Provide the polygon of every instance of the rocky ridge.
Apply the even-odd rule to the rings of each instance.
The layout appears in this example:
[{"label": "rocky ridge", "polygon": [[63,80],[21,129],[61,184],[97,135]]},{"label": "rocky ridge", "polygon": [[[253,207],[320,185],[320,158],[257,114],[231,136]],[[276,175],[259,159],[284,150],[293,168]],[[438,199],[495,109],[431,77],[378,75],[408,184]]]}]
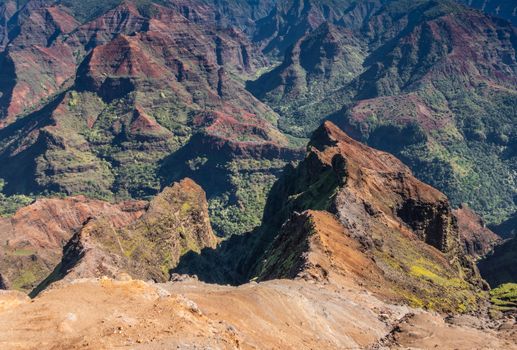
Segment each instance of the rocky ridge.
[{"label": "rocky ridge", "polygon": [[0,221],[3,246],[0,252],[2,259],[0,267],[3,289],[16,289],[37,294],[50,284],[65,278],[69,280],[86,277],[115,276],[124,272],[145,280],[168,281],[170,269],[176,266],[181,256],[190,251],[198,251],[207,247],[214,248],[218,241],[211,228],[208,213],[208,206],[204,191],[189,178],[166,188],[150,202],[140,201],[129,201],[115,204],[89,199],[83,196],[60,199],[42,199],[27,207],[21,209],[11,218]]},{"label": "rocky ridge", "polygon": [[0,254],[1,258],[0,271],[5,289],[19,289],[27,291],[32,289],[47,276],[60,261],[63,247],[84,224],[90,218],[103,216],[112,223],[114,227],[124,226],[140,217],[146,211],[147,203],[143,201],[131,201],[115,204],[89,199],[83,196],[76,196],[63,199],[40,199],[30,205],[19,210],[16,214],[9,218],[0,218],[0,225],[1,247]]},{"label": "rocky ridge", "polygon": [[[312,29],[301,32],[286,50],[280,64],[247,85],[251,92],[281,115],[279,128],[286,133],[299,136],[310,135],[324,119],[331,119],[355,138],[394,154],[411,167],[417,177],[445,192],[456,207],[466,202],[490,223],[499,223],[512,215],[515,210],[512,195],[507,190],[515,181],[513,174],[515,136],[512,127],[514,120],[516,66],[515,53],[515,29],[510,23],[466,8],[451,1],[417,1],[410,4],[402,1],[376,2],[360,2],[364,7],[356,17],[358,25],[353,25],[346,14],[320,22]],[[316,18],[324,18],[322,9]],[[357,10],[359,5],[348,8]]]},{"label": "rocky ridge", "polygon": [[[391,155],[370,148],[355,141],[330,122],[326,122],[313,134],[306,158],[299,166],[286,174],[273,189],[273,195],[265,212],[265,222],[271,223],[287,221],[254,268],[260,279],[314,275],[317,280],[339,280],[341,275],[356,275],[359,280],[388,296],[391,282],[393,293],[415,304],[441,308],[477,308],[474,290],[482,286],[481,279],[472,262],[462,251],[457,223],[446,197],[438,191],[414,178],[408,168]],[[462,291],[456,295],[453,291]],[[448,295],[444,300],[441,295]]]},{"label": "rocky ridge", "polygon": [[486,296],[479,298],[477,292],[487,288],[481,279],[472,258],[464,252],[456,219],[445,195],[413,177],[409,169],[390,154],[376,150],[355,141],[329,121],[313,134],[305,159],[296,167],[289,167],[273,187],[267,203],[262,226],[253,232],[242,237],[234,237],[224,242],[215,250],[206,249],[199,254],[186,254],[174,272],[198,275],[200,279],[211,282],[239,284],[251,279],[259,281],[281,278],[305,279],[338,286],[346,286],[352,279],[383,298],[416,306],[455,312],[474,311],[485,307]]},{"label": "rocky ridge", "polygon": [[[189,179],[175,184],[153,199],[137,217],[116,227],[113,221],[101,215],[86,221],[65,246],[63,260],[33,294],[32,302],[18,292],[0,292],[0,341],[7,349],[68,347],[101,348],[120,347],[137,348],[217,346],[224,349],[268,346],[272,348],[377,348],[438,347],[447,349],[496,348],[515,348],[517,325],[511,316],[497,320],[488,320],[486,288],[462,246],[459,223],[475,217],[473,213],[454,215],[445,195],[413,177],[409,169],[393,156],[355,141],[330,122],[325,122],[313,135],[304,160],[295,167],[291,166],[274,186],[268,201],[262,227],[247,235],[232,238],[216,246],[217,240],[211,230],[205,196],[201,188]],[[222,276],[232,268],[234,274],[254,281],[237,286],[208,285],[188,275],[175,275],[177,263],[187,265],[203,279],[205,274]],[[20,326],[29,322],[32,328]]]},{"label": "rocky ridge", "polygon": [[55,269],[33,292],[33,295],[44,289],[50,284],[63,280],[72,281],[76,279],[106,276],[113,278],[124,272],[138,279],[165,282],[170,278],[170,270],[176,266],[181,256],[190,251],[198,252],[205,248],[215,248],[218,240],[212,231],[208,214],[208,207],[204,191],[190,179],[186,179],[165,189],[149,203],[149,207],[140,218],[122,227],[115,226],[108,217],[100,217],[89,221],[64,245],[62,261]]}]

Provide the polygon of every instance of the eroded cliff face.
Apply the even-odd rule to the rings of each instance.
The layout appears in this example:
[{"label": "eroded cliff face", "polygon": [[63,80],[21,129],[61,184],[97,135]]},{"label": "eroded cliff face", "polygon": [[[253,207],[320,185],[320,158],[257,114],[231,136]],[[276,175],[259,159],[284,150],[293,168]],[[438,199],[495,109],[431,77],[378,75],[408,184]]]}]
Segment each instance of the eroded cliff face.
[{"label": "eroded cliff face", "polygon": [[205,248],[215,248],[218,240],[211,229],[205,193],[196,183],[189,179],[185,179],[166,188],[149,203],[149,207],[140,218],[121,227],[114,224],[109,218],[101,217],[89,220],[65,245],[61,262],[49,276],[32,293],[36,294],[51,284],[62,279],[69,281],[81,278],[109,276],[114,278],[123,272],[136,278],[164,282],[169,280],[170,275],[169,271],[176,266],[181,256],[190,251],[198,252]]},{"label": "eroded cliff face", "polygon": [[457,223],[447,199],[442,193],[414,178],[408,168],[390,154],[376,150],[355,141],[330,122],[325,122],[312,138],[306,159],[275,185],[263,222],[272,225],[264,232],[280,232],[259,260],[254,273],[261,279],[288,277],[314,278],[340,285],[345,280],[344,276],[351,276],[386,297],[404,299],[415,305],[446,310],[464,311],[478,309],[476,289],[483,286],[474,265],[463,252]]},{"label": "eroded cliff face", "polygon": [[218,241],[211,228],[205,193],[196,183],[189,179],[185,179],[166,188],[150,202],[142,201],[129,201],[113,204],[80,196],[63,199],[42,199],[19,210],[13,217],[0,219],[0,236],[2,243],[0,250],[0,283],[3,289],[16,289],[36,294],[53,282],[65,277],[69,280],[85,277],[115,276],[123,272],[148,280],[167,281],[169,277],[169,269],[174,268],[182,255],[190,251],[199,251],[206,247],[214,248]]},{"label": "eroded cliff face", "polygon": [[39,199],[32,204],[19,210],[16,214],[9,218],[0,218],[0,272],[3,277],[3,288],[16,289],[29,291],[42,281],[60,261],[63,247],[84,224],[89,219],[102,217],[110,221],[113,227],[120,227],[128,224],[141,216],[146,210],[148,203],[144,201],[131,201],[114,204],[102,201],[89,199],[83,196],[76,196],[62,199]]},{"label": "eroded cliff face", "polygon": [[[349,222],[358,228],[365,227],[367,220],[360,221],[362,213],[374,218],[381,216],[397,220],[413,231],[421,240],[445,253],[457,249],[458,237],[457,225],[446,197],[440,192],[414,178],[408,168],[390,154],[373,149],[354,140],[330,122],[326,122],[314,134],[308,148],[306,159],[296,168],[287,173],[286,178],[277,183],[277,191],[273,191],[271,205],[266,210],[265,216],[274,218],[276,212],[284,210],[284,214],[294,210],[302,210],[312,206],[332,211],[339,215],[342,211],[349,216],[342,222]],[[361,233],[365,237],[367,233],[364,228]]]},{"label": "eroded cliff face", "polygon": [[481,218],[471,209],[467,205],[463,205],[459,208],[454,210],[453,212],[458,224],[461,240],[465,253],[477,258],[482,257],[489,253],[496,246],[502,243],[502,238],[488,228],[482,218]]}]

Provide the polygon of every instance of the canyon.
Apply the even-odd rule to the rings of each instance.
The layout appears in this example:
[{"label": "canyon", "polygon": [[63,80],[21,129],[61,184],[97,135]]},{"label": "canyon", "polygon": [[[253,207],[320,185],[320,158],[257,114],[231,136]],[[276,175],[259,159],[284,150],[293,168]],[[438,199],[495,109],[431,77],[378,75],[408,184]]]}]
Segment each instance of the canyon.
[{"label": "canyon", "polygon": [[517,349],[516,199],[517,41],[514,6],[501,1],[449,0],[220,0],[0,0],[0,319],[1,349],[206,349]]}]

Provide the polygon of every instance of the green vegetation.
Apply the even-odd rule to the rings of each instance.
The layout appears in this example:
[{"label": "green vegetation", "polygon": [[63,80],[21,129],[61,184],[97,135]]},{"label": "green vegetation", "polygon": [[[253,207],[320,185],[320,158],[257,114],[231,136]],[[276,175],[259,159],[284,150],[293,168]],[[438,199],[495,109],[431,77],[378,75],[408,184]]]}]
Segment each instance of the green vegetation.
[{"label": "green vegetation", "polygon": [[24,292],[30,291],[37,283],[44,279],[48,273],[46,269],[43,268],[35,262],[28,259],[24,264],[24,268],[20,270],[18,275],[11,281],[11,287],[12,289]]},{"label": "green vegetation", "polygon": [[[99,16],[121,4],[125,0],[84,0],[80,1],[74,0],[56,0],[55,2],[64,6],[72,11],[72,13],[79,21],[84,22],[91,20]],[[133,0],[140,12],[145,16],[151,16],[153,13],[150,5],[154,3],[161,4],[165,4],[166,0]],[[29,0],[14,0],[19,8],[23,7]],[[7,2],[7,0],[0,0],[0,5]]]},{"label": "green vegetation", "polygon": [[30,196],[20,195],[6,196],[0,193],[0,217],[13,215],[17,210],[23,207],[28,205],[34,201],[34,198],[28,197]]},{"label": "green vegetation", "polygon": [[503,284],[496,288],[490,291],[491,302],[493,303],[495,309],[499,311],[513,311],[517,310],[517,284],[513,283],[506,283],[508,284]]},{"label": "green vegetation", "polygon": [[445,278],[419,265],[411,266],[410,274],[416,277],[423,278],[437,285],[447,286],[454,288],[464,288],[468,286],[467,282],[458,278]]},{"label": "green vegetation", "polygon": [[24,290],[29,286],[33,285],[37,281],[37,277],[32,273],[32,271],[27,270],[25,271],[24,271],[14,280],[12,284],[12,288],[15,290]]},{"label": "green vegetation", "polygon": [[395,283],[394,291],[403,298],[411,305],[415,307],[453,312],[467,313],[477,310],[478,299],[485,296],[479,295],[474,286],[468,283],[465,272],[461,266],[451,266],[432,256],[429,252],[403,237],[399,231],[391,231],[384,240],[384,246],[381,251],[375,251],[376,261],[388,274]]},{"label": "green vegetation", "polygon": [[6,184],[3,179],[0,179],[0,217],[8,216],[12,215],[19,209],[29,204],[35,200],[31,196],[19,195],[7,196],[1,192]]},{"label": "green vegetation", "polygon": [[224,165],[225,169],[229,174],[228,179],[228,187],[222,188],[219,192],[209,196],[209,209],[211,221],[215,231],[221,236],[229,236],[235,234],[241,234],[249,232],[261,224],[263,211],[269,191],[277,178],[276,173],[280,172],[286,162],[279,159],[271,160],[237,159],[229,162]]},{"label": "green vegetation", "polygon": [[[80,1],[74,0],[59,0],[59,3],[70,9],[75,17],[82,22],[85,22],[97,17],[121,4],[124,0],[105,0],[101,1],[97,0],[84,0]],[[164,0],[133,0],[140,12],[145,16],[151,16],[153,13],[150,5],[153,3],[164,3]]]},{"label": "green vegetation", "polygon": [[[452,48],[453,42],[436,40],[437,33],[428,33],[426,25],[430,22],[441,23],[444,15],[457,14],[454,25],[463,28],[465,18],[470,18],[463,7],[451,1],[437,2],[400,0],[388,2],[369,24],[371,30],[366,33],[364,42],[350,40],[335,26],[332,37],[327,37],[325,25],[303,37],[299,49],[289,51],[283,63],[252,82],[248,82],[248,89],[280,114],[279,126],[285,133],[299,137],[308,137],[322,120],[329,118],[341,126],[354,137],[375,147],[392,153],[409,165],[419,178],[444,192],[454,204],[467,203],[489,223],[497,224],[511,216],[517,209],[514,196],[517,192],[515,150],[517,110],[517,92],[508,80],[498,81],[494,74],[502,74],[507,60],[497,53],[498,46],[512,45],[500,35],[495,43],[490,39],[494,33],[487,31],[486,41],[491,43],[481,49],[487,52],[494,52],[491,59],[503,68],[497,73],[479,68],[485,63],[479,63],[467,56],[449,62],[451,49],[462,51],[463,47]],[[479,49],[476,43],[485,40],[484,36],[472,43],[473,49]],[[463,71],[459,68],[468,65],[479,67]],[[399,22],[403,31],[392,32]],[[384,34],[393,39],[387,42]],[[509,29],[503,26],[501,33]]]},{"label": "green vegetation", "polygon": [[34,252],[33,250],[25,249],[17,249],[12,253],[14,257],[15,256],[21,257],[26,256],[30,256],[34,254]]}]

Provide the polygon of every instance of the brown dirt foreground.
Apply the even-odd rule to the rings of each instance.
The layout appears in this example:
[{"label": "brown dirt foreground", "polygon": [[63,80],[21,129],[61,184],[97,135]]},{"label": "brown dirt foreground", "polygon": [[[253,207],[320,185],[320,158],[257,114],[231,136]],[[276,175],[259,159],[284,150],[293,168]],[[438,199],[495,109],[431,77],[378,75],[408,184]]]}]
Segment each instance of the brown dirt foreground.
[{"label": "brown dirt foreground", "polygon": [[514,320],[497,325],[466,316],[446,321],[439,315],[409,308],[405,306],[388,305],[360,288],[334,289],[330,287],[304,281],[276,280],[258,284],[253,283],[237,287],[209,285],[192,280],[163,284],[156,284],[133,280],[112,280],[104,278],[77,280],[71,283],[59,283],[32,301],[19,292],[1,292],[0,297],[0,349],[195,349],[431,349],[516,349],[517,330]]}]

